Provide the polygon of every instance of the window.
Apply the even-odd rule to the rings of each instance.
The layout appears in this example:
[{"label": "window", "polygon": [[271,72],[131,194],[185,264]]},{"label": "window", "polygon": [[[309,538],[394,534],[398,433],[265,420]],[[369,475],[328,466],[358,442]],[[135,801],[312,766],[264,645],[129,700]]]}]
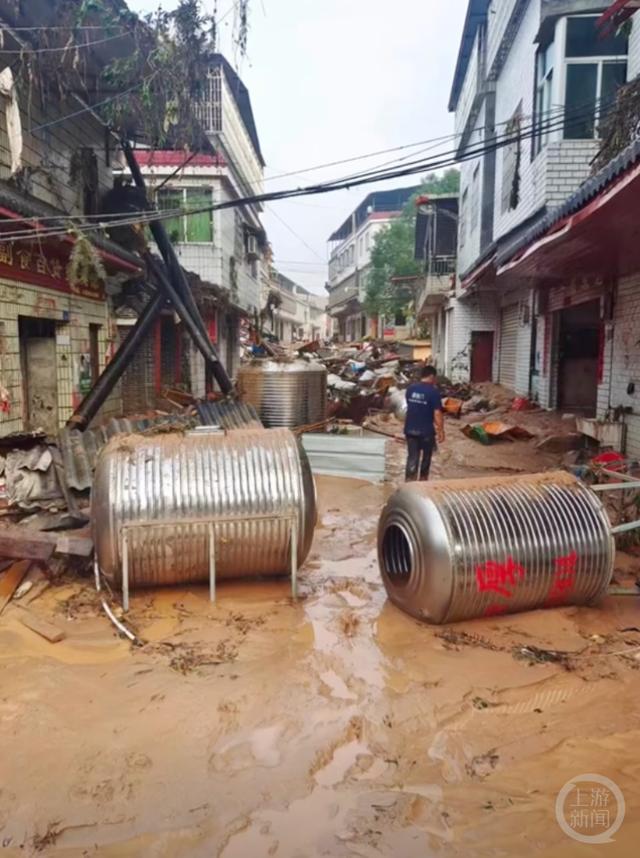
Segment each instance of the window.
[{"label": "window", "polygon": [[475,168],[473,173],[470,218],[470,232],[472,234],[479,228],[480,199],[479,163]]},{"label": "window", "polygon": [[549,124],[552,119],[551,111],[552,107],[552,94],[554,71],[554,42],[545,48],[538,51],[536,58],[536,82],[535,86],[533,152],[534,157],[547,144],[549,132]]},{"label": "window", "polygon": [[468,194],[468,189],[465,189],[462,195],[461,206],[459,217],[459,241],[461,249],[464,245],[466,240],[467,216]]},{"label": "window", "polygon": [[503,147],[502,179],[501,194],[501,210],[503,214],[510,210],[517,208],[519,199],[521,144],[522,101],[505,127],[505,134],[510,138],[510,142]]},{"label": "window", "polygon": [[564,138],[569,139],[589,139],[597,136],[599,123],[613,106],[618,87],[626,81],[628,43],[625,35],[612,35],[603,39],[596,25],[598,15],[566,18],[565,63]]},{"label": "window", "polygon": [[[165,227],[172,242],[177,243],[207,243],[213,241],[213,224],[211,211],[205,211],[190,215],[180,215],[164,220]],[[165,188],[159,190],[157,194],[157,203],[159,211],[167,211],[179,209],[192,209],[212,205],[212,192],[210,188]]]}]

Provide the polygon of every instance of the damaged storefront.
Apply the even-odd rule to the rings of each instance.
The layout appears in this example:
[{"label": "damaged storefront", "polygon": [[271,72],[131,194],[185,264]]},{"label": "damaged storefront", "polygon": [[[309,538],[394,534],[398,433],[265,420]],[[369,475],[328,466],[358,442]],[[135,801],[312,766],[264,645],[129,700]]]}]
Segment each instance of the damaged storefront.
[{"label": "damaged storefront", "polygon": [[640,370],[640,256],[636,234],[635,202],[640,185],[640,146],[635,142],[590,180],[561,208],[551,213],[497,261],[497,279],[519,282],[531,290],[533,311],[530,318],[532,391],[542,406],[577,414],[581,431],[633,457],[640,455],[640,390],[637,383]]},{"label": "damaged storefront", "polygon": [[[4,242],[0,232],[0,372],[2,376],[0,395],[0,432],[5,435],[15,432],[42,429],[52,435],[64,424],[110,359],[118,343],[116,321],[104,287],[95,283],[74,281],[70,263],[74,248],[71,241],[50,242],[38,241]],[[126,253],[113,249],[97,249],[108,280],[138,274],[139,267]],[[98,415],[103,419],[122,412],[120,390],[116,387]]]}]

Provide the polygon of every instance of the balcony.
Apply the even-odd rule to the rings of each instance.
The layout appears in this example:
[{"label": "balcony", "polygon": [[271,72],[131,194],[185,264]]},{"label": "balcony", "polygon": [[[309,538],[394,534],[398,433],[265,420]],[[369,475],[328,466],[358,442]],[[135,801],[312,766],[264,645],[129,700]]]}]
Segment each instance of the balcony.
[{"label": "balcony", "polygon": [[432,314],[441,307],[452,293],[455,285],[456,256],[439,256],[427,261],[427,272],[424,276],[424,284],[417,300],[416,308],[418,317]]}]

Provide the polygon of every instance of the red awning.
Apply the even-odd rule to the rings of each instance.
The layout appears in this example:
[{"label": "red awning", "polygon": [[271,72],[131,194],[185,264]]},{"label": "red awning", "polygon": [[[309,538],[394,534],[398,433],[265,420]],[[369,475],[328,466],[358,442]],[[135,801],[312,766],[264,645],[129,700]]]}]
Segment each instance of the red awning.
[{"label": "red awning", "polygon": [[146,150],[140,149],[135,151],[135,158],[140,166],[149,167],[168,167],[177,168],[184,164],[185,168],[194,167],[204,167],[217,166],[222,167],[226,165],[225,159],[219,154],[214,155],[202,153],[198,153],[191,156],[183,150]]},{"label": "red awning", "polygon": [[597,26],[601,31],[602,36],[609,36],[640,8],[640,2],[637,0],[615,0],[606,11],[601,15],[597,22]]},{"label": "red awning", "polygon": [[547,232],[498,269],[498,279],[507,276],[511,279],[551,284],[571,277],[588,275],[606,278],[623,276],[640,271],[640,222],[637,212],[637,202],[640,191],[640,164],[637,164],[577,212],[561,220]]}]

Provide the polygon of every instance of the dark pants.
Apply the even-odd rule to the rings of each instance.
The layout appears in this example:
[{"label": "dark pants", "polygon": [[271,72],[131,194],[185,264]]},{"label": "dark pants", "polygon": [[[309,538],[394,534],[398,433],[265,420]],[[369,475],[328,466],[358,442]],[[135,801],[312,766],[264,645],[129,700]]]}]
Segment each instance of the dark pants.
[{"label": "dark pants", "polygon": [[408,452],[405,475],[406,481],[423,480],[427,480],[429,473],[432,455],[436,445],[433,437],[428,437],[407,435],[406,439]]}]

